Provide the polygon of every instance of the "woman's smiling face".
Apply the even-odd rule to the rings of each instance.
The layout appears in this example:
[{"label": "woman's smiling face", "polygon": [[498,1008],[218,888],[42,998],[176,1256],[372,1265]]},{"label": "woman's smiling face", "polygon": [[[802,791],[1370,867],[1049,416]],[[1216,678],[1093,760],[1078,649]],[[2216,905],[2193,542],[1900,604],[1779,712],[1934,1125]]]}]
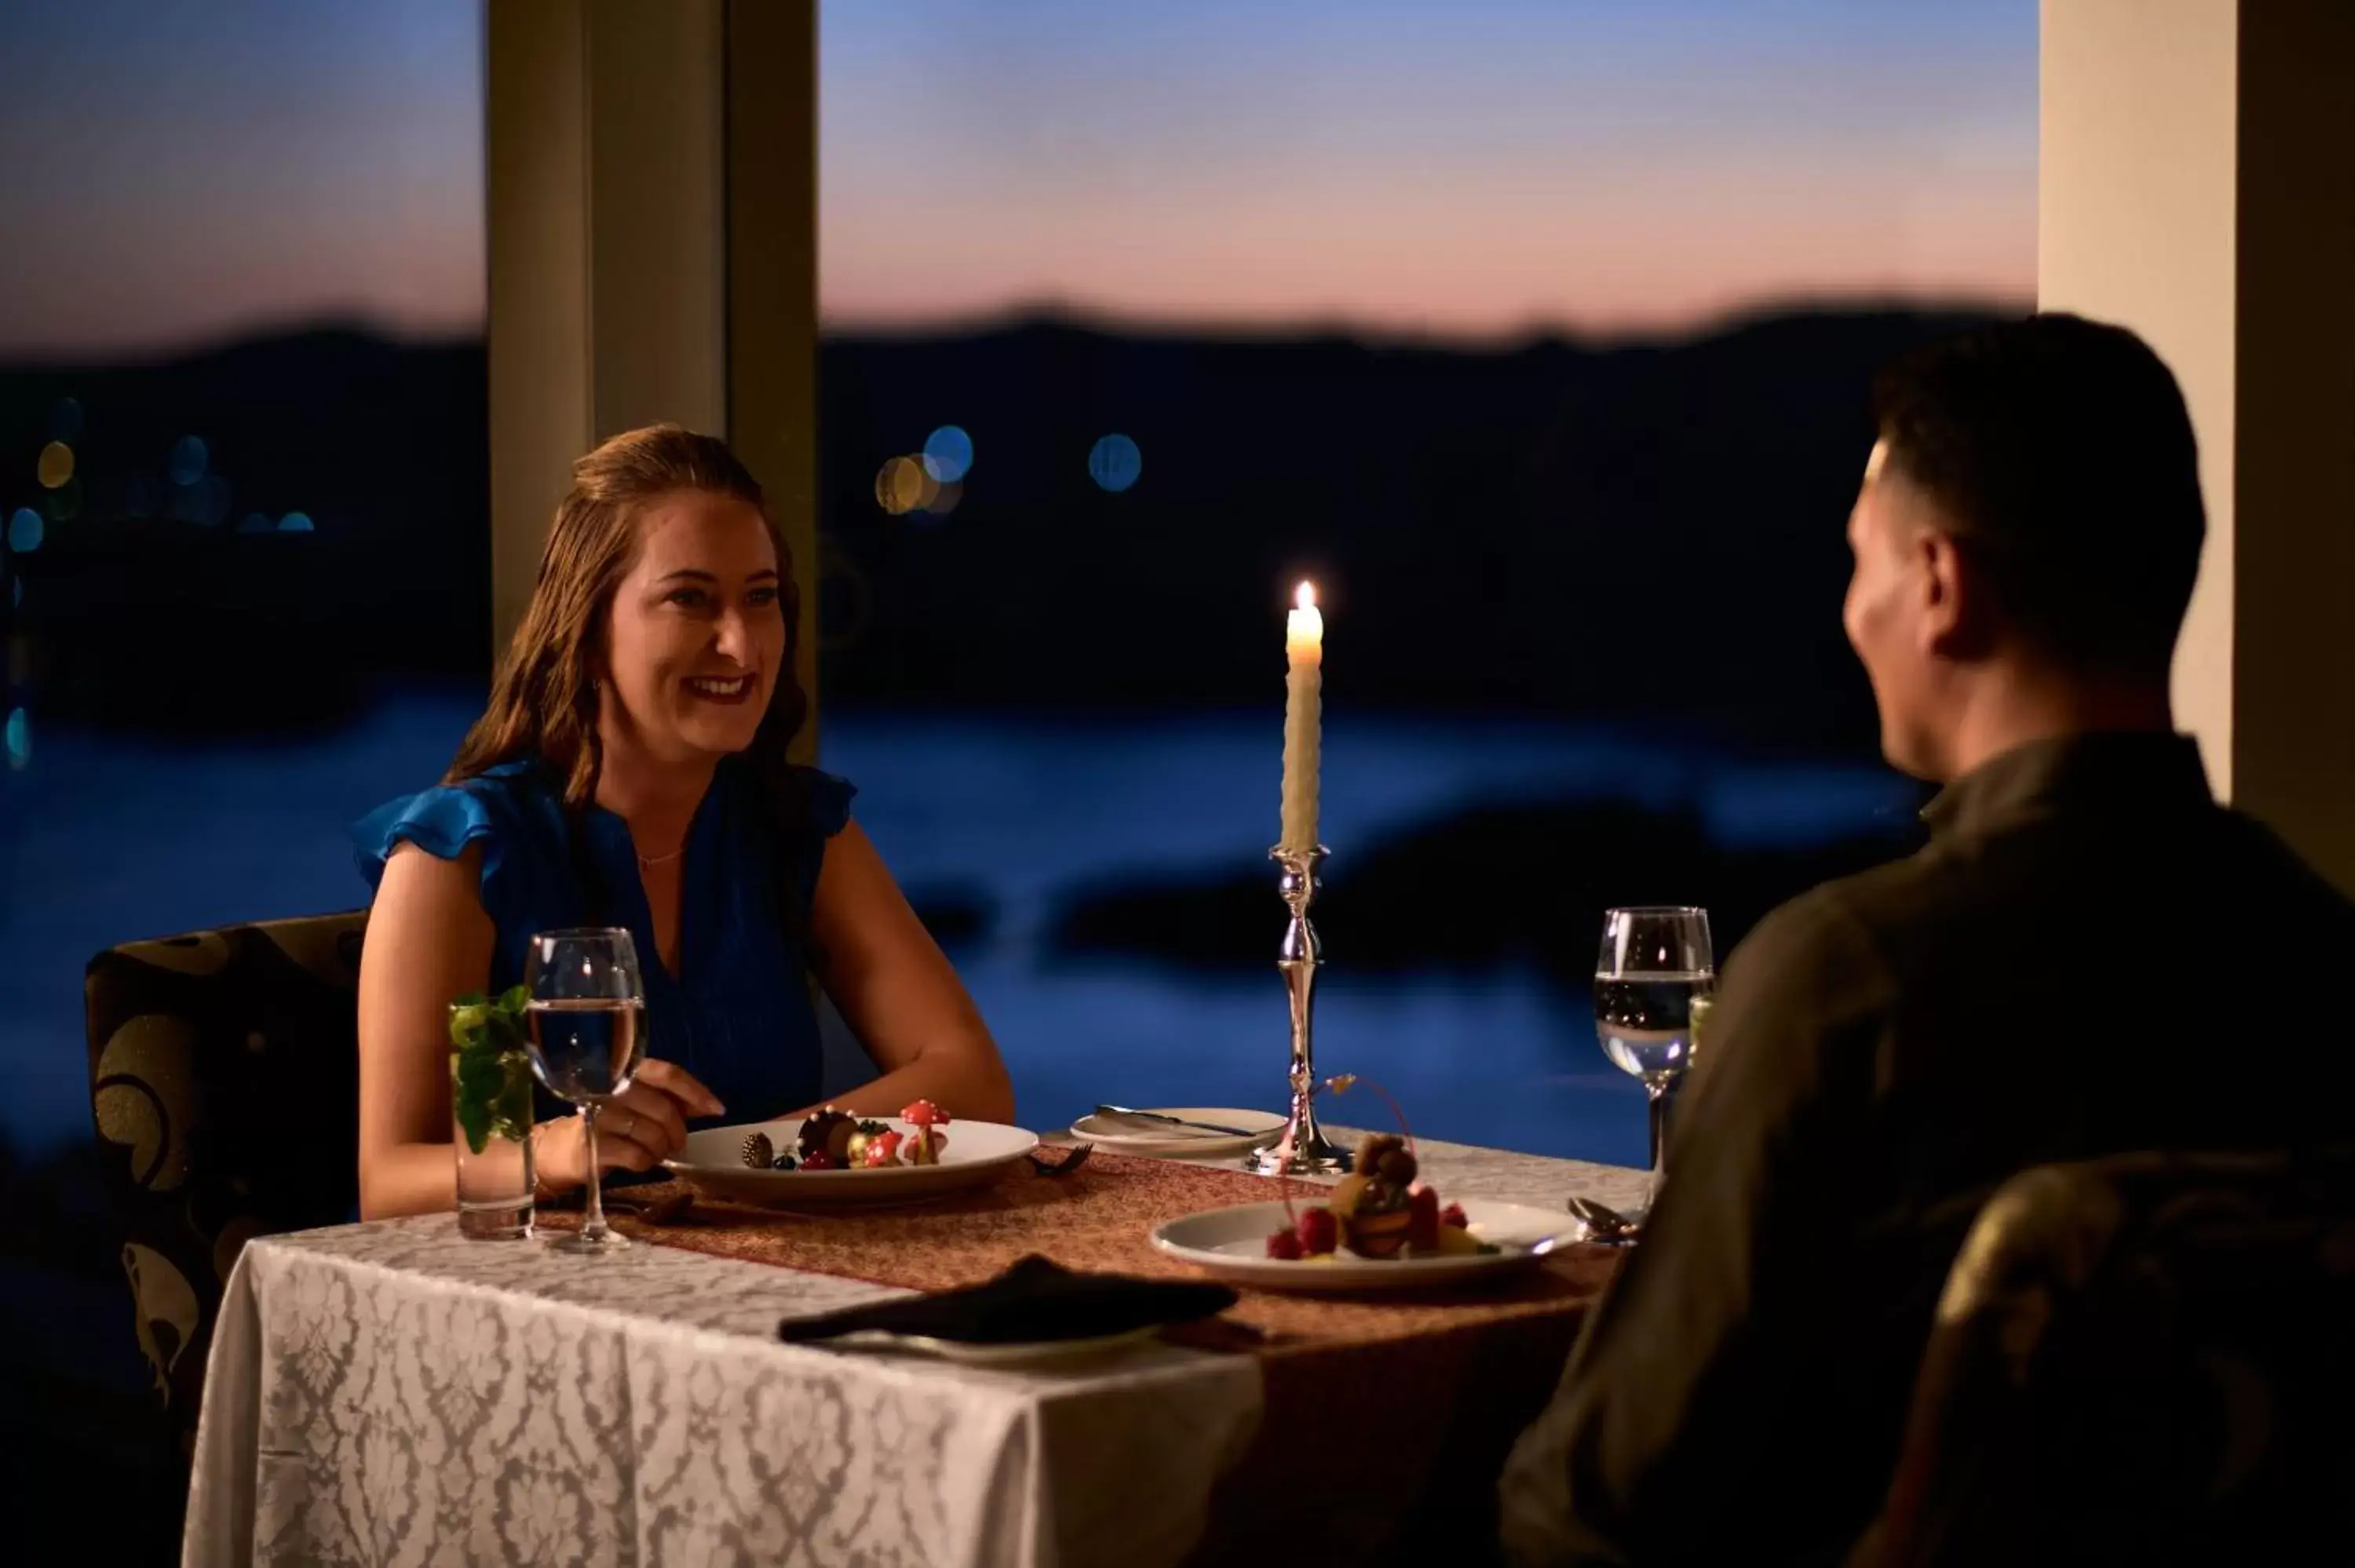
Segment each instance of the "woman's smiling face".
[{"label": "woman's smiling face", "polygon": [[742,500],[702,491],[680,491],[655,499],[639,514],[636,559],[613,595],[606,641],[608,674],[619,719],[631,737],[655,759],[676,762],[700,761],[749,747],[768,708],[788,642],[774,539],[760,512]]}]

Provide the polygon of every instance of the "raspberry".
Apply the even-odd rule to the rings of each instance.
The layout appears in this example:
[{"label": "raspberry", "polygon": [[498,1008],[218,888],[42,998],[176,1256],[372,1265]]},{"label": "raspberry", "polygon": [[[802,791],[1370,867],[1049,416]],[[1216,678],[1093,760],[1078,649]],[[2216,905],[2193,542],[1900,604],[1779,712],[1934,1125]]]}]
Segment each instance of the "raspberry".
[{"label": "raspberry", "polygon": [[1409,1246],[1418,1252],[1436,1249],[1441,1224],[1436,1191],[1428,1187],[1418,1187],[1410,1193],[1408,1206],[1409,1221],[1407,1241]]},{"label": "raspberry", "polygon": [[1468,1218],[1461,1204],[1451,1202],[1442,1212],[1440,1217],[1442,1224],[1457,1228],[1468,1229]]},{"label": "raspberry", "polygon": [[1295,1233],[1302,1252],[1310,1255],[1334,1252],[1338,1245],[1338,1224],[1334,1214],[1324,1207],[1311,1207],[1299,1213]]},{"label": "raspberry", "polygon": [[801,1169],[805,1171],[822,1171],[835,1169],[836,1163],[830,1152],[824,1149],[816,1149],[805,1153],[801,1162]]},{"label": "raspberry", "polygon": [[1286,1228],[1272,1233],[1266,1239],[1266,1254],[1270,1258],[1296,1261],[1304,1256],[1301,1241],[1294,1229]]}]

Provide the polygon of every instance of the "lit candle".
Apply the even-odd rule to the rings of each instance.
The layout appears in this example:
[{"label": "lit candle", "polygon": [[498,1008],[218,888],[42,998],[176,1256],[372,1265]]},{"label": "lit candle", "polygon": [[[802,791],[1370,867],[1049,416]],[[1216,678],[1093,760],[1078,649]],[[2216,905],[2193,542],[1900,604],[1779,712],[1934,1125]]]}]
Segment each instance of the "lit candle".
[{"label": "lit candle", "polygon": [[1289,613],[1286,630],[1287,679],[1282,796],[1280,849],[1305,853],[1317,842],[1321,732],[1321,668],[1323,624],[1312,583],[1302,582],[1296,592],[1296,607]]}]

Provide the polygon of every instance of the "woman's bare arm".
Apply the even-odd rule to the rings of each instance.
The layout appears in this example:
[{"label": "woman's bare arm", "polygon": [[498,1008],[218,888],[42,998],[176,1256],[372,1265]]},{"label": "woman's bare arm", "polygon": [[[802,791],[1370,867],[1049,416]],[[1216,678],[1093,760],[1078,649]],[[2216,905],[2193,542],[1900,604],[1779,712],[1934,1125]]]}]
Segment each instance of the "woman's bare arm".
[{"label": "woman's bare arm", "polygon": [[[446,861],[403,843],[389,858],[368,927],[359,985],[359,1184],[362,1218],[449,1211],[455,1203],[447,1005],[460,995],[486,989],[496,933],[480,901],[480,849],[471,844],[458,859]],[[643,1171],[677,1151],[686,1135],[685,1118],[724,1114],[722,1104],[688,1073],[673,1064],[648,1059],[629,1089],[608,1105],[599,1120],[601,1166]],[[534,1126],[532,1138],[538,1186],[553,1192],[585,1181],[585,1145],[578,1118],[566,1115]]]},{"label": "woman's bare arm", "polygon": [[812,916],[812,934],[824,958],[824,986],[882,1074],[880,1077],[830,1102],[868,1116],[893,1116],[913,1098],[931,1098],[955,1117],[1010,1123],[1015,1108],[1010,1081],[989,1032],[955,971],[916,916],[862,828],[854,821],[826,844]]},{"label": "woman's bare arm", "polygon": [[480,846],[470,845],[459,859],[446,861],[403,843],[388,859],[366,933],[359,981],[359,1192],[363,1219],[451,1210],[455,1202],[447,1012],[451,1000],[486,986],[496,938],[495,927],[480,903]]}]

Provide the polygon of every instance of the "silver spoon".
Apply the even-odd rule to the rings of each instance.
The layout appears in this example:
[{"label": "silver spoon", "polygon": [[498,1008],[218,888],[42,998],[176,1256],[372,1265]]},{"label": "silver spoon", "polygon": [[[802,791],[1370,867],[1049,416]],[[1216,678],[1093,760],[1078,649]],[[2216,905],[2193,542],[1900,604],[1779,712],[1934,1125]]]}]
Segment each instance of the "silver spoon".
[{"label": "silver spoon", "polygon": [[1641,1223],[1593,1200],[1574,1194],[1566,1202],[1567,1210],[1587,1228],[1589,1241],[1596,1245],[1631,1245],[1640,1234]]}]

